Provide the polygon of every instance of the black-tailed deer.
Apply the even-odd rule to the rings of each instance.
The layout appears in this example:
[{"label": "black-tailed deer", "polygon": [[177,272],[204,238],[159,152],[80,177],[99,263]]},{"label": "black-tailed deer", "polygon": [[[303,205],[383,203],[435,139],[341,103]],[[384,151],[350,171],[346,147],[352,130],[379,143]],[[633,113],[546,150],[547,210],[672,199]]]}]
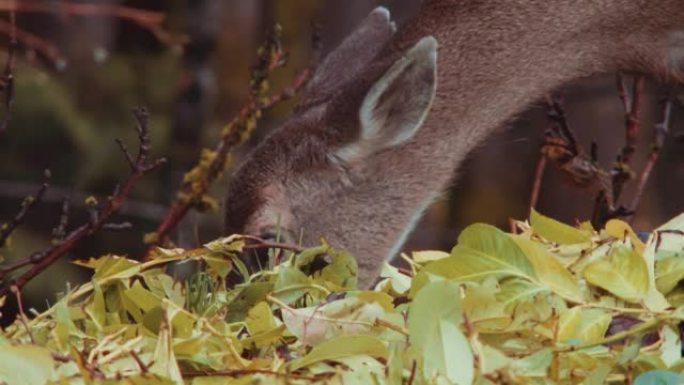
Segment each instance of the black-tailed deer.
[{"label": "black-tailed deer", "polygon": [[322,236],[333,245],[350,250],[359,259],[360,285],[368,286],[376,276],[383,261],[395,254],[426,207],[445,189],[463,159],[482,139],[544,94],[575,78],[610,71],[636,71],[667,81],[684,81],[684,0],[606,0],[598,1],[550,0],[427,0],[418,16],[396,32],[386,9],[376,9],[319,67],[294,114],[251,153],[233,177],[226,202],[226,232],[267,236],[279,229],[293,242],[301,237],[304,245],[318,244]]}]

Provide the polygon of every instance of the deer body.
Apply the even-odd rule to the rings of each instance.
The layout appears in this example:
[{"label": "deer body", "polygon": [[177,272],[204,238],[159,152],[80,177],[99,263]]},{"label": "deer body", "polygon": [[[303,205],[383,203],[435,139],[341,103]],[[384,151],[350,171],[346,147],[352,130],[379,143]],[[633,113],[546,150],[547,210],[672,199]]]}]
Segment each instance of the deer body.
[{"label": "deer body", "polygon": [[335,246],[349,249],[359,260],[360,285],[367,286],[375,279],[383,261],[396,253],[424,209],[447,187],[460,163],[474,146],[542,95],[577,77],[618,70],[642,72],[667,81],[684,81],[684,0],[608,0],[588,2],[565,0],[427,0],[418,16],[395,33],[386,11],[376,9],[346,41],[324,61],[294,115],[255,149],[236,173],[229,190],[226,212],[226,231],[262,235],[282,226],[295,241],[301,234],[304,244],[317,244],[322,236]]}]

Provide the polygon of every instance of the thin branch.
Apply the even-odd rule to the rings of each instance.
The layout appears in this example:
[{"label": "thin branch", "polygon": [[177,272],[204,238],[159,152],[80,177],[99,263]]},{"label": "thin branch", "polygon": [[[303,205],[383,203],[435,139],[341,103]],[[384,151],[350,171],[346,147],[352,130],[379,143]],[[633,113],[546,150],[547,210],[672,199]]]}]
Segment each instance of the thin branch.
[{"label": "thin branch", "polygon": [[567,143],[569,151],[574,155],[579,155],[579,148],[578,143],[573,131],[570,128],[566,116],[564,108],[563,108],[559,99],[552,97],[548,97],[547,102],[548,106],[547,115],[549,118],[555,125],[557,131],[560,135]]},{"label": "thin branch", "polygon": [[56,45],[44,39],[39,36],[19,28],[14,29],[12,25],[0,19],[0,33],[10,36],[13,30],[15,31],[18,45],[20,44],[29,49],[37,52],[42,55],[54,65],[57,66],[65,60]]},{"label": "thin branch", "polygon": [[[160,204],[132,199],[128,199],[119,213],[125,216],[139,218],[156,223],[162,220],[168,208]],[[42,200],[43,204],[56,204],[63,205],[65,197],[71,195],[70,205],[69,209],[85,209],[85,199],[92,194],[88,194],[68,188],[60,187],[53,183],[44,195]],[[0,179],[0,197],[15,199],[22,199],[26,196],[34,193],[38,189],[39,183],[27,183]]]},{"label": "thin branch", "polygon": [[295,374],[294,373],[280,372],[263,369],[237,369],[233,370],[227,370],[206,372],[202,371],[182,371],[183,378],[208,377],[238,377],[253,374],[259,374],[272,376],[280,378],[295,380],[303,380],[317,382],[328,378],[333,375],[330,373],[323,373],[311,376]]},{"label": "thin branch", "polygon": [[[164,164],[167,161],[163,158],[148,161],[149,151],[149,138],[150,132],[148,124],[149,115],[145,109],[135,109],[134,114],[137,121],[137,130],[142,133],[138,151],[136,166],[129,177],[121,186],[116,188],[115,192],[103,207],[97,211],[96,218],[82,225],[71,232],[61,241],[42,251],[36,253],[10,267],[0,270],[0,279],[4,279],[7,274],[23,266],[34,265],[14,280],[12,285],[20,289],[29,281],[49,267],[64,255],[70,252],[83,240],[92,236],[104,228],[121,225],[110,225],[110,219],[119,212],[133,188],[142,177]],[[8,292],[6,287],[0,290],[0,297]]]},{"label": "thin branch", "polygon": [[53,237],[53,241],[56,243],[64,240],[69,222],[69,218],[71,203],[72,195],[71,191],[68,195],[64,196],[60,212],[60,215],[57,226],[53,229],[52,233]]},{"label": "thin branch", "polygon": [[28,325],[28,318],[25,313],[22,299],[21,294],[21,290],[17,287],[11,284],[10,291],[15,294],[15,296],[19,313],[19,318],[26,330],[27,334],[30,338],[31,342],[35,344],[35,340],[31,331],[31,329]]},{"label": "thin branch", "polygon": [[635,77],[632,85],[631,100],[627,92],[624,77],[618,73],[617,82],[618,92],[625,111],[625,144],[622,148],[612,171],[613,175],[612,187],[613,191],[612,198],[614,202],[618,201],[623,190],[625,183],[634,177],[630,168],[630,162],[635,151],[640,127],[641,104],[644,78],[640,76]]},{"label": "thin branch", "polygon": [[0,247],[3,247],[9,237],[18,226],[22,224],[26,216],[33,206],[40,202],[49,186],[49,181],[51,177],[51,174],[49,170],[44,170],[43,182],[34,195],[25,197],[22,203],[21,208],[11,221],[0,226]]},{"label": "thin branch", "polygon": [[542,154],[539,158],[535,171],[535,175],[534,180],[533,187],[530,200],[530,208],[536,208],[540,192],[542,181],[546,166],[547,158]]},{"label": "thin branch", "polygon": [[23,0],[21,1],[16,1],[0,3],[0,12],[44,13],[53,14],[60,14],[80,16],[94,16],[113,17],[127,21],[137,25],[153,34],[160,42],[169,45],[174,45],[183,44],[187,38],[173,35],[164,29],[163,24],[165,17],[163,13],[116,5],[61,1],[57,2],[47,2],[31,0]]},{"label": "thin branch", "polygon": [[638,182],[637,189],[630,206],[632,212],[632,216],[630,222],[634,221],[636,211],[642,198],[645,188],[655,164],[659,158],[660,152],[664,144],[666,138],[670,130],[671,119],[673,104],[672,98],[668,97],[665,101],[663,111],[663,118],[661,122],[655,125],[653,142],[650,154],[646,164],[639,177]]},{"label": "thin branch", "polygon": [[280,249],[291,251],[299,253],[305,250],[305,248],[296,245],[283,243],[273,242],[269,242],[262,239],[258,237],[247,235],[240,236],[244,239],[254,242],[243,245],[245,249],[261,249],[265,248]]},{"label": "thin branch", "polygon": [[14,77],[15,55],[17,43],[17,39],[16,16],[14,11],[11,11],[9,15],[9,44],[7,61],[1,79],[0,77],[1,87],[4,92],[5,102],[5,112],[4,116],[0,122],[0,133],[5,132],[11,118],[14,101],[15,92],[14,81]]}]

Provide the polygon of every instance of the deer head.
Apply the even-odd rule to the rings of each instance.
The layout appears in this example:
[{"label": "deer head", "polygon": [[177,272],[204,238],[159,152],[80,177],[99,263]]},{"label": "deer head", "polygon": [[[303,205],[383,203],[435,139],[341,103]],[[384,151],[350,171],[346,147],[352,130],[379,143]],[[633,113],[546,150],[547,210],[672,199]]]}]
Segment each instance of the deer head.
[{"label": "deer head", "polygon": [[[397,229],[374,230],[376,221],[391,218],[376,218],[369,209],[373,206],[398,204],[391,191],[389,195],[378,174],[381,166],[374,161],[375,154],[397,148],[408,141],[422,125],[433,101],[436,87],[437,43],[433,37],[424,37],[390,63],[370,63],[394,31],[387,12],[383,7],[374,11],[350,37],[324,61],[313,78],[303,103],[295,114],[256,148],[233,176],[226,205],[226,232],[245,232],[271,238],[276,232],[295,243],[301,235],[304,244],[317,244],[323,236],[334,245],[350,247],[362,234],[376,239],[368,244],[391,238]],[[355,228],[339,225],[353,218],[366,218]],[[349,66],[349,58],[355,58],[354,65]]]},{"label": "deer head", "polygon": [[384,260],[395,254],[421,214],[449,183],[456,169],[467,153],[492,131],[548,91],[578,77],[606,71],[626,70],[639,71],[669,79],[683,81],[684,59],[684,1],[664,0],[656,4],[641,1],[611,0],[590,6],[578,6],[574,0],[483,1],[428,0],[417,18],[396,32],[385,8],[376,9],[319,67],[294,114],[251,152],[233,176],[226,201],[226,233],[248,233],[271,239],[277,231],[287,240],[315,246],[322,238],[357,255],[361,286],[371,285]]}]

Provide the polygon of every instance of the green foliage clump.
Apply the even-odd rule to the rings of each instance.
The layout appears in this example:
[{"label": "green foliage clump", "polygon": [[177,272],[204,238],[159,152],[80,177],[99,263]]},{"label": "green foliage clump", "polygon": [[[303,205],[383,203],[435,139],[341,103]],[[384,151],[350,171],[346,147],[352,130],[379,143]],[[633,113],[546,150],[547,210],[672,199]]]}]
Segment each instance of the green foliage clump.
[{"label": "green foliage clump", "polygon": [[[313,384],[601,384],[605,383],[676,384],[684,382],[679,326],[684,314],[684,213],[652,232],[645,244],[626,223],[614,219],[598,232],[585,222],[575,228],[533,212],[529,222],[514,222],[515,232],[509,234],[489,225],[474,224],[463,231],[451,253],[428,251],[402,256],[407,268],[384,265],[382,278],[373,291],[356,288],[357,265],[353,256],[325,245],[300,251],[270,250],[272,261],[282,260],[271,269],[251,274],[237,254],[256,247],[237,235],[220,239],[194,250],[160,249],[154,259],[143,263],[112,255],[77,263],[95,272],[90,283],[66,292],[51,308],[28,319],[24,315],[0,334],[0,381],[9,385],[28,384]],[[183,282],[166,273],[171,264],[193,266],[199,271]]]}]

